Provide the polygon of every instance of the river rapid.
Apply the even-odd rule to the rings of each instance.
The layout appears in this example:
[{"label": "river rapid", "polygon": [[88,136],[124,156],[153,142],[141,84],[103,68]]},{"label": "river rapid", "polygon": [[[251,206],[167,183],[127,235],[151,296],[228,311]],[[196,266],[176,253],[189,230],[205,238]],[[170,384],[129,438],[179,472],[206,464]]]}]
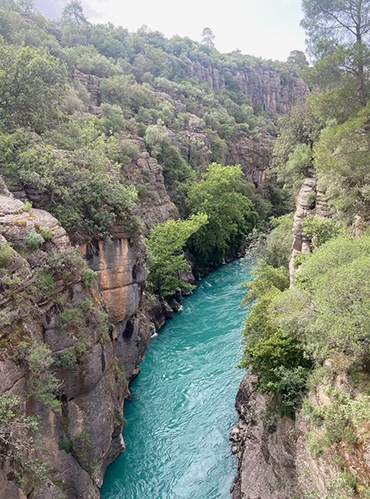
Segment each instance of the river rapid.
[{"label": "river rapid", "polygon": [[125,418],[129,422],[123,432],[127,451],[111,464],[106,472],[101,493],[103,499],[203,499],[230,498],[229,492],[236,470],[236,461],[229,448],[229,432],[236,419],[234,404],[238,386],[243,376],[243,371],[235,368],[241,356],[241,330],[246,312],[246,308],[239,305],[246,291],[240,284],[249,280],[252,263],[245,258],[221,266],[201,281],[193,294],[184,300],[183,309],[153,338],[140,368],[142,373],[131,383],[132,401],[125,403]]}]

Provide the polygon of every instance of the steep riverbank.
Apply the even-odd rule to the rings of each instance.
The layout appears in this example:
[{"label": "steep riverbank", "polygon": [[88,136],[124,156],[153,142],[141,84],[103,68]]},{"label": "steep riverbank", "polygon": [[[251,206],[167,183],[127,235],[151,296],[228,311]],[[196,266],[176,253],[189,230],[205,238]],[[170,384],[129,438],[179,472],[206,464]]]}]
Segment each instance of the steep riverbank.
[{"label": "steep riverbank", "polygon": [[102,498],[177,497],[227,498],[236,468],[236,464],[228,445],[228,432],[236,417],[233,402],[242,373],[234,367],[239,360],[241,350],[240,331],[246,310],[239,305],[245,290],[239,285],[250,278],[251,264],[245,258],[220,267],[200,282],[194,294],[185,300],[183,311],[175,316],[152,342],[141,366],[141,374],[131,385],[133,400],[125,405],[125,417],[130,424],[123,430],[127,451],[108,468],[102,490]]}]

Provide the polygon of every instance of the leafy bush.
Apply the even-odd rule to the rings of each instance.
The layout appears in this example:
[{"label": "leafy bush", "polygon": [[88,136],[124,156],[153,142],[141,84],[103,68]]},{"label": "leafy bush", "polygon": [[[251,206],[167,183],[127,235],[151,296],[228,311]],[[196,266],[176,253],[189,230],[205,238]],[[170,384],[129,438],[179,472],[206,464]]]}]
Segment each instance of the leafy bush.
[{"label": "leafy bush", "polygon": [[340,125],[333,122],[322,132],[320,140],[315,147],[315,167],[319,174],[320,187],[325,190],[330,202],[339,213],[347,222],[351,223],[354,217],[358,213],[365,217],[370,213],[370,197],[369,188],[370,180],[369,155],[364,152],[368,150],[369,131],[367,127],[370,110],[369,104],[359,112],[357,116]]},{"label": "leafy bush", "polygon": [[46,226],[41,226],[37,227],[37,229],[38,233],[42,236],[42,238],[46,241],[50,240],[52,236],[52,230],[50,227]]},{"label": "leafy bush", "polygon": [[370,356],[370,318],[369,314],[370,304],[369,270],[370,266],[370,239],[366,237],[359,240],[343,237],[339,237],[318,248],[312,256],[303,263],[295,286],[286,292],[275,302],[273,310],[277,317],[279,326],[288,334],[303,341],[306,349],[319,362],[333,355],[344,354],[360,362],[365,362]]},{"label": "leafy bush", "polygon": [[50,370],[54,361],[51,350],[46,344],[33,342],[29,344],[25,343],[21,343],[18,347],[18,357],[26,362],[31,374],[31,377],[28,384],[29,393],[39,401],[49,406],[51,410],[58,411],[60,406],[55,394],[61,383]]},{"label": "leafy bush", "polygon": [[42,131],[48,128],[57,118],[66,80],[66,73],[63,65],[49,54],[26,46],[18,48],[14,46],[0,45],[0,115],[3,128],[7,130],[21,126]]},{"label": "leafy bush", "polygon": [[4,394],[0,396],[0,455],[2,459],[7,459],[11,458],[16,464],[21,472],[27,474],[34,484],[44,484],[47,478],[47,465],[34,458],[35,452],[34,442],[37,437],[39,426],[39,420],[34,416],[27,416],[24,411],[24,405],[18,396]]},{"label": "leafy bush", "polygon": [[63,275],[61,276],[79,275],[86,265],[84,260],[81,255],[78,251],[68,252],[61,251],[59,252],[53,252],[49,253],[47,263],[47,268],[50,273],[58,276]]},{"label": "leafy bush", "polygon": [[36,283],[39,290],[43,293],[50,293],[53,289],[54,280],[52,275],[48,274],[43,271],[39,271],[37,274],[36,279]]},{"label": "leafy bush", "polygon": [[6,267],[11,261],[13,257],[13,251],[9,244],[6,242],[0,242],[0,267]]},{"label": "leafy bush", "polygon": [[86,269],[83,273],[81,277],[82,282],[85,289],[89,288],[93,282],[96,278],[96,273],[91,269]]},{"label": "leafy bush", "polygon": [[321,218],[317,216],[313,215],[309,215],[303,219],[302,224],[302,231],[304,235],[306,235],[311,242],[313,249],[316,249],[323,244],[332,239],[338,236],[340,232],[340,228],[338,224],[331,219],[327,218]]},{"label": "leafy bush", "polygon": [[266,263],[274,267],[279,267],[283,266],[288,268],[292,248],[293,236],[293,217],[291,213],[277,218],[273,218],[269,221],[272,228],[271,232],[267,236],[265,248],[262,254]]},{"label": "leafy bush", "polygon": [[45,242],[45,239],[33,229],[25,236],[24,241],[26,245],[29,249],[34,250],[40,249]]},{"label": "leafy bush", "polygon": [[70,440],[67,439],[63,439],[59,441],[58,446],[59,450],[63,450],[67,453],[71,453],[73,449],[73,442]]}]

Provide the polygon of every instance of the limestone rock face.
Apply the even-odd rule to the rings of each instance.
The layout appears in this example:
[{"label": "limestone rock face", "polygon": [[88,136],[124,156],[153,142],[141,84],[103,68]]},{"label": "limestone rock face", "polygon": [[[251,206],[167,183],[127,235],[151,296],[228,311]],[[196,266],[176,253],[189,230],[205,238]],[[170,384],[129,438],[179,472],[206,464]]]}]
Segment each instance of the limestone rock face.
[{"label": "limestone rock face", "polygon": [[[68,498],[99,498],[99,489],[106,466],[124,450],[121,416],[124,398],[128,393],[128,381],[136,370],[150,339],[149,320],[143,311],[145,300],[143,289],[146,276],[142,239],[132,240],[123,234],[109,242],[100,241],[91,247],[83,247],[82,251],[91,267],[97,271],[97,281],[86,290],[81,281],[82,272],[74,268],[70,271],[65,266],[55,274],[51,288],[46,292],[39,290],[39,275],[48,271],[48,259],[51,254],[75,255],[77,251],[56,219],[44,210],[28,208],[19,200],[8,194],[0,196],[0,243],[10,244],[12,256],[5,270],[14,283],[6,284],[0,279],[0,311],[6,319],[0,329],[0,394],[17,395],[27,406],[27,412],[40,417],[40,452],[36,457],[49,465],[49,481],[40,489],[34,490],[31,483],[25,492],[41,499],[57,497],[62,493]],[[57,394],[60,405],[59,410],[51,411],[48,406],[28,394],[32,373],[26,362],[16,357],[16,346],[20,341],[42,343],[48,346],[55,360],[49,370],[61,381]],[[26,497],[12,480],[14,470],[12,461],[1,462],[0,498]],[[76,325],[71,319],[61,324],[60,313],[87,302],[93,306]],[[31,249],[26,242],[29,233],[41,228],[49,227],[51,237],[38,249]],[[105,309],[108,314],[111,329],[94,321]],[[77,360],[72,365],[64,363],[65,353],[76,355],[76,349],[81,349]],[[60,442],[67,440],[73,444],[72,453],[60,449]],[[78,443],[82,435],[87,435],[82,443]]]},{"label": "limestone rock face", "polygon": [[[179,215],[167,193],[161,169],[156,160],[149,156],[142,139],[128,136],[127,140],[139,148],[139,155],[123,172],[129,182],[144,187],[137,204],[136,214],[142,226],[133,236],[121,222],[114,225],[111,240],[90,241],[76,248],[56,219],[42,208],[49,203],[48,194],[25,187],[11,195],[2,179],[0,183],[0,243],[11,244],[12,257],[6,269],[14,284],[4,285],[0,275],[0,313],[6,318],[5,327],[0,326],[0,394],[17,395],[27,407],[27,413],[40,416],[41,440],[40,448],[47,449],[36,457],[49,465],[48,482],[40,489],[29,484],[23,492],[14,482],[14,465],[11,461],[1,462],[0,498],[16,497],[22,499],[31,493],[34,499],[50,499],[59,497],[61,493],[69,499],[75,498],[98,499],[105,469],[125,449],[122,434],[122,410],[125,397],[129,395],[128,382],[139,373],[138,366],[148,345],[153,327],[151,320],[160,328],[165,318],[160,303],[153,319],[151,307],[146,304],[145,283],[147,276],[145,262],[147,256],[143,236],[153,225]],[[55,361],[49,370],[60,380],[60,388],[56,394],[60,403],[59,411],[51,411],[48,406],[28,395],[32,374],[26,362],[17,360],[15,349],[19,341],[43,343],[49,347]],[[90,287],[85,288],[82,281],[83,270],[69,269],[63,264],[53,277],[52,286],[46,291],[39,290],[39,278],[49,271],[49,255],[81,255],[91,269],[95,271],[96,279]],[[60,314],[89,302],[92,310],[82,311],[82,319],[74,325],[72,318],[61,324]],[[47,227],[52,236],[39,247],[30,248],[26,241],[32,231],[38,233]],[[102,326],[96,317],[107,313],[108,324]],[[72,451],[63,451],[63,443],[67,442]],[[31,209],[24,203],[30,199],[33,205]],[[82,82],[86,85],[97,84],[91,80]],[[72,363],[64,360],[72,357]]]},{"label": "limestone rock face", "polygon": [[296,199],[296,208],[293,225],[293,242],[292,253],[289,267],[291,284],[294,282],[297,270],[294,265],[296,257],[301,253],[310,253],[312,249],[310,242],[307,237],[303,234],[302,227],[302,222],[304,218],[310,215],[315,215],[321,218],[326,218],[330,216],[330,209],[325,194],[317,189],[316,180],[312,178],[305,178]]},{"label": "limestone rock face", "polygon": [[162,171],[156,159],[151,157],[145,148],[144,141],[141,139],[130,137],[131,143],[137,145],[140,151],[138,159],[125,168],[125,173],[128,180],[137,186],[139,185],[143,188],[143,192],[139,194],[137,214],[140,219],[145,225],[144,232],[146,232],[152,227],[158,223],[164,222],[171,217],[178,218],[179,215],[176,207],[170,199],[165,186]]},{"label": "limestone rock face", "polygon": [[284,418],[278,421],[269,409],[269,398],[259,393],[255,389],[257,378],[247,372],[240,385],[235,403],[239,414],[239,419],[236,425],[231,429],[230,440],[232,451],[238,456],[238,473],[231,490],[232,499],[285,499],[292,497],[297,488],[297,480],[295,470],[296,443],[293,437],[294,433],[294,422],[288,418]]},{"label": "limestone rock face", "polygon": [[[247,372],[240,385],[236,400],[236,407],[240,418],[231,431],[230,438],[231,449],[238,456],[238,472],[231,490],[233,499],[293,499],[299,497],[316,497],[325,498],[331,496],[335,489],[337,497],[353,497],[352,493],[341,485],[341,478],[344,472],[349,472],[355,476],[359,489],[368,487],[370,471],[369,448],[368,440],[360,427],[356,435],[357,442],[355,446],[342,440],[329,447],[323,446],[318,456],[313,456],[310,450],[309,434],[322,438],[324,430],[321,426],[313,426],[308,417],[300,410],[296,411],[295,420],[280,417],[273,413],[270,396],[256,391],[256,377]],[[341,371],[336,363],[336,374],[324,377],[308,395],[310,403],[313,408],[327,407],[331,402],[327,387],[333,387],[351,398],[357,395],[357,390],[352,384],[345,370],[348,365]]]},{"label": "limestone rock face", "polygon": [[[265,69],[261,68],[232,72],[227,76],[233,79],[238,88],[238,91],[243,93],[249,97],[254,107],[260,106],[265,112],[282,114],[289,113],[296,99],[304,96],[308,94],[308,86],[298,77],[292,74],[288,77],[286,81],[282,81],[279,73],[271,69]],[[216,91],[224,89],[226,75],[220,70],[211,66],[209,67],[203,66],[199,61],[189,61],[188,68],[189,77],[195,77],[202,83],[206,83]]]}]

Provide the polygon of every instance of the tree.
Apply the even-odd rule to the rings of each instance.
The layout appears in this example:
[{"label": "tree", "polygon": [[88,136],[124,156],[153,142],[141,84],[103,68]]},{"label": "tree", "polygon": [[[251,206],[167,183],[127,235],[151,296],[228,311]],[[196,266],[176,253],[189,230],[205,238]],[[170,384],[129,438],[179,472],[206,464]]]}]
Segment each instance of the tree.
[{"label": "tree", "polygon": [[252,201],[244,193],[248,184],[243,180],[240,166],[222,166],[214,163],[209,166],[208,170],[204,173],[200,182],[191,184],[188,190],[189,202],[189,207],[192,213],[206,213],[208,217],[208,224],[200,229],[191,240],[192,247],[198,258],[200,264],[220,264],[230,248],[234,250],[242,243],[244,237],[254,224],[256,220],[256,214],[253,209]]},{"label": "tree", "polygon": [[330,202],[344,219],[351,223],[354,216],[359,213],[366,218],[370,215],[370,194],[369,190],[370,178],[370,132],[368,127],[370,112],[370,105],[368,105],[355,117],[340,125],[332,124],[323,130],[314,150],[315,156],[314,166],[319,175],[319,186],[325,190]]},{"label": "tree", "polygon": [[50,55],[28,47],[19,48],[2,45],[0,49],[0,118],[5,129],[11,129],[21,126],[31,128],[38,132],[45,130],[54,122],[58,115],[58,109],[65,90],[66,74],[64,66],[56,59]]},{"label": "tree", "polygon": [[28,14],[33,14],[37,11],[36,10],[33,0],[18,0],[17,3],[17,4],[20,8],[22,12],[24,12]]},{"label": "tree", "polygon": [[152,229],[150,234],[146,241],[150,252],[150,257],[148,262],[149,274],[149,279],[158,292],[160,297],[165,297],[170,295],[175,292],[178,287],[188,290],[190,286],[180,280],[179,272],[188,270],[190,266],[186,260],[183,249],[190,236],[207,224],[207,216],[203,214],[192,215],[188,220],[176,220],[171,219],[164,223],[158,225]]},{"label": "tree", "polygon": [[38,436],[39,422],[37,417],[25,414],[24,409],[24,404],[18,396],[3,394],[0,397],[0,459],[5,460],[12,459],[20,468],[23,472],[27,473],[34,483],[44,483],[47,477],[47,465],[36,459],[36,451],[34,443]]},{"label": "tree", "polygon": [[205,27],[202,32],[202,43],[208,46],[213,48],[215,46],[214,42],[215,36],[213,33],[213,32],[209,27]]},{"label": "tree", "polygon": [[72,0],[66,4],[62,13],[62,20],[66,21],[70,21],[74,22],[78,24],[88,24],[87,18],[84,13],[82,2],[79,0]]},{"label": "tree", "polygon": [[336,48],[342,51],[342,57],[341,68],[355,77],[357,81],[359,102],[365,106],[365,68],[369,61],[369,53],[368,49],[370,25],[370,0],[303,0],[303,9],[305,17],[302,22],[308,36],[311,51],[315,56],[331,55]]},{"label": "tree", "polygon": [[296,50],[292,50],[294,51],[291,51],[289,56],[287,60],[288,65],[290,66],[297,71],[301,70],[309,65],[307,58],[304,52],[302,51]]}]

